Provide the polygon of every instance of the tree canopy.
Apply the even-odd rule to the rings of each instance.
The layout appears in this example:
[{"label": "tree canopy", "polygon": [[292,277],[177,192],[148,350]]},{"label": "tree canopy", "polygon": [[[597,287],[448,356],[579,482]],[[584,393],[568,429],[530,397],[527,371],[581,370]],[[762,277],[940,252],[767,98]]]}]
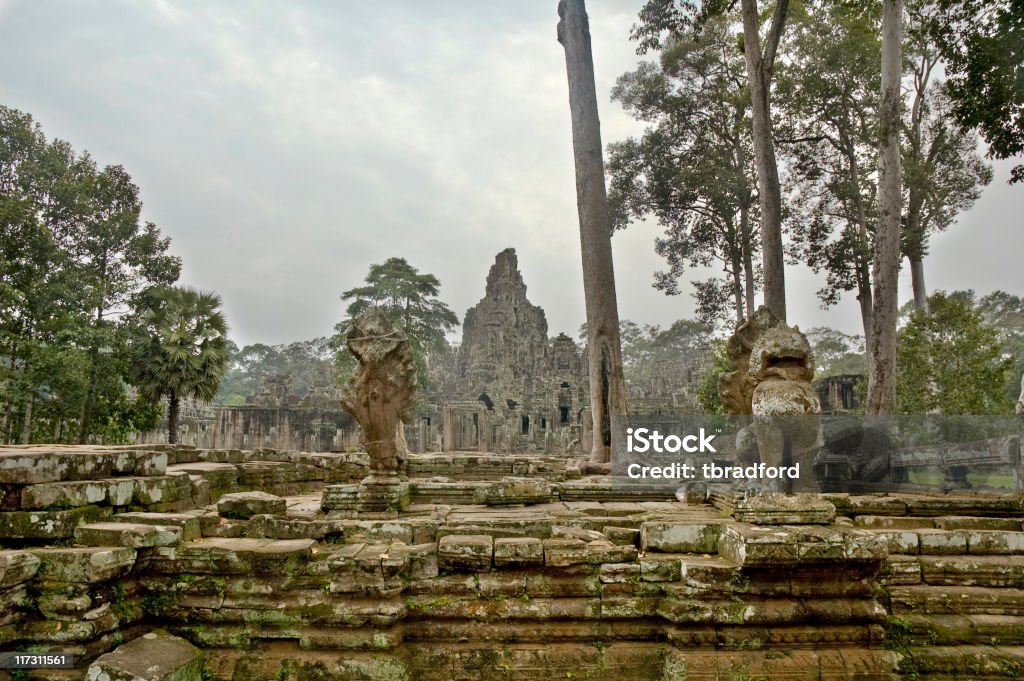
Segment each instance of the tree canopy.
[{"label": "tree canopy", "polygon": [[355,367],[355,359],[347,349],[345,333],[353,317],[372,306],[379,308],[408,335],[417,366],[421,386],[426,384],[429,355],[447,346],[446,334],[458,324],[458,316],[439,298],[440,282],[434,274],[422,273],[403,258],[393,257],[382,263],[371,265],[363,286],[345,291],[341,296],[342,301],[348,301],[345,318],[335,326],[336,334],[328,341],[335,354],[335,363],[340,379],[345,380]]}]

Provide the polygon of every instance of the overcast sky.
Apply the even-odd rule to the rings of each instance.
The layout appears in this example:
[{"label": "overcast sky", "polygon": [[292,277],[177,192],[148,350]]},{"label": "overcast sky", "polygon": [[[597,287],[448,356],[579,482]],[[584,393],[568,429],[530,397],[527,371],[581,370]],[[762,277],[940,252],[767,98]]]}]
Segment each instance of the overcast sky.
[{"label": "overcast sky", "polygon": [[[484,278],[496,252],[515,247],[531,300],[546,309],[551,333],[576,331],[584,316],[564,52],[556,40],[557,0],[439,0],[202,2],[105,0],[0,0],[0,103],[31,113],[47,134],[89,151],[101,164],[122,163],[141,187],[145,218],[158,224],[184,262],[183,283],[221,293],[235,341],[277,344],[329,334],[344,312],[339,293],[360,283],[369,265],[397,255],[440,278],[442,297],[460,316],[483,295]],[[952,230],[935,238],[926,266],[929,286],[1021,293],[1021,192],[1005,185],[1011,163],[1001,163],[979,202]],[[652,273],[664,265],[652,248],[658,229],[654,224],[634,226],[613,238],[621,318],[664,325],[694,312],[689,293],[669,298],[651,287]],[[588,0],[604,143],[642,132],[607,96],[616,78],[639,61],[627,36],[643,0]],[[822,277],[793,266],[786,271],[790,320],[804,327],[826,324],[852,333],[860,330],[858,307],[852,293],[830,311],[822,311],[814,294]],[[902,273],[904,299],[909,296],[909,272]]]}]

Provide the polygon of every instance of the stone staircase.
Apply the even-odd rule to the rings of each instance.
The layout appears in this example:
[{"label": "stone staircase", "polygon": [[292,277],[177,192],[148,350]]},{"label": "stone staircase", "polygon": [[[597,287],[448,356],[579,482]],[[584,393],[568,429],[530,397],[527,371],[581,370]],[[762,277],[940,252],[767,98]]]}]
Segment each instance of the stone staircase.
[{"label": "stone staircase", "polygon": [[[950,498],[941,510],[951,515],[935,515],[936,508],[905,509],[906,515],[881,515],[876,512],[853,516],[855,525],[870,530],[886,542],[889,551],[879,578],[889,615],[886,624],[888,644],[897,656],[896,669],[906,678],[926,680],[971,679],[975,681],[1024,678],[1024,529],[1019,505],[1015,507],[967,498]],[[898,505],[889,512],[901,510]]]}]

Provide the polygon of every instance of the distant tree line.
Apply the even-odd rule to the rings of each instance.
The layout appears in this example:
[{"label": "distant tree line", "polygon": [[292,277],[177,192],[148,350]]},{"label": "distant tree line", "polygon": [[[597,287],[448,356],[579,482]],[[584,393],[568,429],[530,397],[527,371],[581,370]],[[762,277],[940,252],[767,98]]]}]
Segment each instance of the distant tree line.
[{"label": "distant tree line", "polygon": [[173,287],[180,273],[181,259],[169,253],[170,242],[153,223],[142,221],[140,191],[122,165],[99,167],[87,152],[77,152],[65,140],[47,140],[40,126],[28,114],[0,105],[0,441],[8,443],[53,442],[125,442],[133,432],[154,427],[160,415],[159,399],[209,395],[219,380],[217,348],[226,332],[216,296]]}]

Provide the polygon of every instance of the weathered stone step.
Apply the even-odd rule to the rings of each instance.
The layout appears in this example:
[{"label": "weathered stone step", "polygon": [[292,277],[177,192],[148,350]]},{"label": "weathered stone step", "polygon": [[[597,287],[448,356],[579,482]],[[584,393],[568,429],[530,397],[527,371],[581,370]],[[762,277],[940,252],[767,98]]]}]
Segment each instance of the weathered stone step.
[{"label": "weathered stone step", "polygon": [[310,558],[315,541],[310,539],[284,540],[210,537],[172,547],[157,547],[148,559],[147,570],[158,574],[178,573],[214,574],[220,572],[230,575],[254,573],[263,575],[272,574],[282,575],[299,573]]},{"label": "weathered stone step", "polygon": [[908,615],[902,619],[909,625],[911,642],[915,645],[939,646],[964,645],[1004,645],[1019,646],[1024,645],[1024,617],[1005,615]]},{"label": "weathered stone step", "polygon": [[85,506],[79,508],[63,510],[21,511],[0,512],[0,538],[7,540],[45,540],[64,539],[72,537],[74,529],[79,523],[103,520],[110,517],[111,509],[94,506]]},{"label": "weathered stone step", "polygon": [[130,571],[136,560],[136,551],[127,547],[74,547],[72,548],[47,548],[30,550],[40,561],[37,579],[57,582],[90,583],[105,581],[121,576]]},{"label": "weathered stone step", "polygon": [[971,529],[946,530],[934,528],[889,528],[883,529],[867,528],[874,532],[886,542],[890,554],[959,555],[1024,555],[1024,532],[1018,531]]},{"label": "weathered stone step", "polygon": [[1014,588],[1024,588],[1024,556],[920,556],[922,568],[922,579],[925,584],[940,586],[972,586]]},{"label": "weathered stone step", "polygon": [[935,519],[939,517],[1008,518],[1021,519],[1024,515],[1024,500],[1016,494],[958,495],[917,495],[913,494],[893,495],[822,495],[836,505],[838,513],[859,516],[865,515],[886,516],[906,516]]},{"label": "weathered stone step", "polygon": [[966,646],[942,646],[915,648],[912,655],[902,655],[897,664],[897,670],[902,674],[924,679],[932,679],[949,677],[964,679],[1018,679],[1024,676],[1024,646]]},{"label": "weathered stone step", "polygon": [[1024,589],[997,588],[973,586],[956,586],[940,587],[920,586],[895,586],[888,589],[892,613],[901,616],[915,614],[973,614],[1006,615],[1024,617]]},{"label": "weathered stone step", "polygon": [[92,681],[202,681],[204,665],[203,652],[184,639],[162,632],[150,632],[96,659],[90,666],[86,677]]},{"label": "weathered stone step", "polygon": [[167,452],[133,449],[78,447],[31,446],[27,447],[0,447],[0,484],[26,485],[44,483],[103,479],[119,475],[151,476],[164,474],[167,466]]},{"label": "weathered stone step", "polygon": [[873,532],[856,528],[836,526],[764,526],[736,523],[725,525],[718,542],[718,552],[733,563],[745,567],[789,567],[800,565],[852,562],[881,562],[887,554],[885,543]]},{"label": "weathered stone step", "polygon": [[121,522],[86,524],[77,527],[74,535],[76,543],[92,546],[123,546],[133,548],[141,548],[161,546],[172,546],[181,543],[181,527]]},{"label": "weathered stone step", "polygon": [[286,512],[287,503],[284,498],[263,492],[258,491],[229,493],[221,496],[217,503],[217,509],[221,516],[237,519],[247,519],[253,516],[266,514],[273,515],[282,515]]},{"label": "weathered stone step", "polygon": [[180,528],[181,541],[186,542],[198,539],[202,536],[200,519],[195,515],[183,513],[130,512],[113,515],[111,521],[117,522],[175,527]]},{"label": "weathered stone step", "polygon": [[94,504],[112,506],[147,505],[179,501],[190,496],[192,492],[192,485],[187,475],[175,474],[146,477],[125,477],[66,482],[53,482],[29,485],[21,491],[21,506],[25,510],[81,507]]}]

